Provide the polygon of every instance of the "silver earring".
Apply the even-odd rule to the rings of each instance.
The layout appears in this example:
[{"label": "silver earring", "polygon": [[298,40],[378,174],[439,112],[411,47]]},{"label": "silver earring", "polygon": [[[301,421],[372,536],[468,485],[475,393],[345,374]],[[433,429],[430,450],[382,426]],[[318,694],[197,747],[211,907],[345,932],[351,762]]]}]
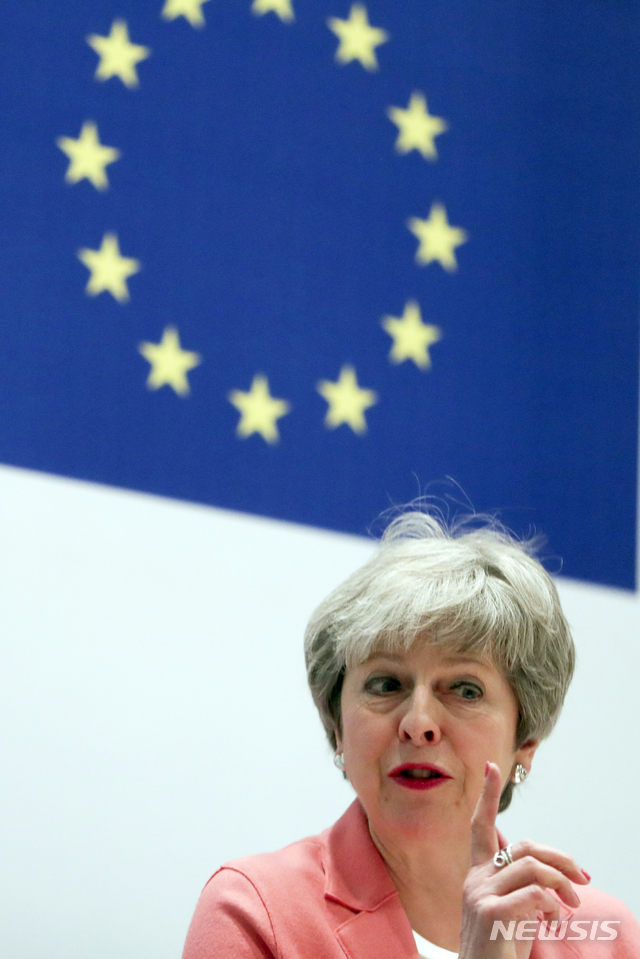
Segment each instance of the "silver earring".
[{"label": "silver earring", "polygon": [[341,751],[341,753],[336,753],[333,760],[335,765],[340,771],[344,771],[345,767],[344,755]]},{"label": "silver earring", "polygon": [[516,784],[520,784],[525,781],[528,775],[528,772],[522,764],[516,764],[514,779]]}]

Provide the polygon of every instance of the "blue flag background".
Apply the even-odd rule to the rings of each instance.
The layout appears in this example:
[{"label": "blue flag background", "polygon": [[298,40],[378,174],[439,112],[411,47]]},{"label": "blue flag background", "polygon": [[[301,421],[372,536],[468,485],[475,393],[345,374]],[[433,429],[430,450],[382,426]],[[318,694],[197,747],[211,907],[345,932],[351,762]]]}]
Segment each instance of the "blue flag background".
[{"label": "blue flag background", "polygon": [[25,0],[2,8],[1,181],[0,460],[5,463],[363,535],[377,513],[451,476],[479,510],[498,508],[516,531],[542,530],[567,576],[628,588],[635,586],[640,242],[640,12],[630,1],[494,2],[480,5],[464,0],[376,0],[360,6],[344,0],[120,0]]}]

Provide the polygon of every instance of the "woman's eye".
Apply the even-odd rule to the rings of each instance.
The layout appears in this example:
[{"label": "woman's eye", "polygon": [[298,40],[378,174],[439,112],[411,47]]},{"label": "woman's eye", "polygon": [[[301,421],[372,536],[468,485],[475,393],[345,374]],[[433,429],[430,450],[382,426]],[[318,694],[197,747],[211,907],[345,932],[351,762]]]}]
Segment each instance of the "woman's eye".
[{"label": "woman's eye", "polygon": [[400,689],[401,683],[397,678],[389,676],[377,676],[369,678],[365,684],[365,689],[369,692],[380,695],[396,692]]},{"label": "woman's eye", "polygon": [[466,682],[460,682],[452,685],[452,688],[462,699],[473,700],[481,698],[483,694],[483,689],[474,683]]}]

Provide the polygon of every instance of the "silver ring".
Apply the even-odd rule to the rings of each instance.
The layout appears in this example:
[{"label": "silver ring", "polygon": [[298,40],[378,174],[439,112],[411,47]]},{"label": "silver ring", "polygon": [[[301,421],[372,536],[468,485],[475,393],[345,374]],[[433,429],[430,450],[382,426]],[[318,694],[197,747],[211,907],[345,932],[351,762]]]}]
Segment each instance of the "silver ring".
[{"label": "silver ring", "polygon": [[494,863],[497,868],[501,868],[505,866],[513,863],[512,848],[511,844],[509,844],[504,848],[502,849],[494,855],[493,860]]}]

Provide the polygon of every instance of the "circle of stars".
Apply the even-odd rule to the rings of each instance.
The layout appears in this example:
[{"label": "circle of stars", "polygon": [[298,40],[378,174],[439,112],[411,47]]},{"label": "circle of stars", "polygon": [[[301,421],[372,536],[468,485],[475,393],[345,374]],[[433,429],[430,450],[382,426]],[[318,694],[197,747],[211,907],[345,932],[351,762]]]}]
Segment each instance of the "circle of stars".
[{"label": "circle of stars", "polygon": [[[106,291],[121,305],[130,301],[128,280],[143,268],[137,259],[121,254],[117,233],[105,232],[99,249],[83,248],[77,251],[78,260],[90,271],[85,293],[93,298]],[[332,430],[345,425],[360,437],[367,432],[366,412],[380,401],[377,392],[359,385],[355,367],[344,363],[337,380],[319,380],[315,389],[327,404],[325,427]],[[64,179],[71,186],[86,179],[97,191],[106,191],[110,186],[106,168],[122,157],[120,149],[102,143],[96,122],[84,120],[78,137],[60,136],[54,142],[70,161]],[[380,69],[376,50],[392,38],[384,28],[371,24],[366,6],[358,2],[352,4],[347,18],[329,17],[325,24],[338,40],[334,61],[341,67],[356,62],[369,73]],[[100,83],[116,78],[131,91],[139,86],[138,66],[152,55],[150,48],[131,40],[126,20],[115,18],[107,35],[91,34],[85,40],[99,57],[94,77]],[[268,445],[279,442],[278,420],[291,412],[290,402],[272,396],[267,375],[257,372],[248,391],[230,390],[226,399],[240,414],[235,434],[242,439],[258,433]],[[183,399],[191,393],[187,374],[203,362],[200,354],[182,348],[177,328],[166,326],[158,343],[141,342],[137,349],[150,366],[146,385],[151,391],[167,386]],[[431,347],[443,339],[440,327],[423,322],[419,303],[412,299],[406,301],[402,316],[383,316],[381,326],[392,339],[389,362],[396,365],[411,360],[421,372],[432,369]],[[413,90],[406,107],[390,105],[385,113],[398,130],[394,148],[401,156],[416,150],[426,161],[435,162],[438,158],[435,138],[447,132],[450,124],[443,118],[430,113],[424,93]],[[420,267],[437,263],[450,274],[459,269],[455,250],[469,240],[467,230],[450,224],[445,206],[434,200],[427,218],[410,217],[405,224],[419,242],[414,259]],[[168,23],[182,18],[196,30],[207,26],[203,8],[210,0],[165,0],[159,15]],[[285,24],[295,23],[294,0],[252,0],[250,11],[257,17],[272,13]]]}]

